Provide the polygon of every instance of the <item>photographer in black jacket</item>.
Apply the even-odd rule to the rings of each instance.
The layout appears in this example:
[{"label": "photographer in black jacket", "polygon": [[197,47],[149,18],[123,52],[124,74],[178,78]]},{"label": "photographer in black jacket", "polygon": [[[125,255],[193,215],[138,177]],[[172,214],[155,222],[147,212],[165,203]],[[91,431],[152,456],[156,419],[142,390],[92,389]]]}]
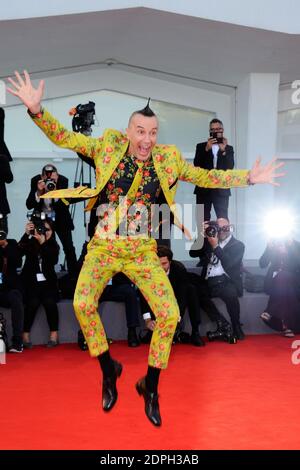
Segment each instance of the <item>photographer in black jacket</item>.
[{"label": "photographer in black jacket", "polygon": [[7,216],[10,212],[10,210],[7,198],[6,189],[5,185],[11,183],[13,180],[13,175],[11,171],[10,164],[9,162],[13,160],[12,159],[10,153],[4,141],[4,124],[5,114],[3,108],[0,108],[0,213],[3,217],[2,224],[7,234],[8,230],[7,223]]},{"label": "photographer in black jacket", "polygon": [[78,272],[76,255],[72,237],[72,231],[74,228],[73,222],[67,205],[60,199],[41,199],[40,196],[55,188],[58,189],[64,189],[68,187],[68,180],[64,175],[59,175],[56,167],[51,164],[48,164],[43,167],[41,175],[34,176],[31,180],[31,189],[28,197],[26,201],[26,205],[28,209],[35,209],[45,213],[55,221],[53,227],[59,238],[62,244],[66,258],[68,270],[70,277],[76,278]]},{"label": "photographer in black jacket", "polygon": [[240,323],[240,310],[239,297],[243,295],[242,274],[242,261],[245,247],[243,243],[232,236],[229,220],[224,218],[219,218],[215,223],[204,223],[205,241],[203,247],[200,251],[199,256],[203,267],[202,274],[202,279],[206,280],[210,296],[213,297],[218,297],[222,299],[226,305],[232,324],[233,332],[237,339],[244,339],[245,336]]},{"label": "photographer in black jacket", "polygon": [[[223,124],[220,120],[215,118],[210,121],[209,128],[210,135],[206,142],[198,143],[196,149],[194,161],[194,166],[210,170],[213,169],[229,170],[234,168],[234,150],[232,146],[228,145],[228,141],[223,134],[224,131]],[[228,218],[228,212],[229,198],[231,194],[230,189],[210,189],[197,186],[194,191],[196,195],[196,203],[200,205],[204,204],[204,220],[209,221],[211,217],[211,208],[213,205],[217,218]]]},{"label": "photographer in black jacket", "polygon": [[22,256],[16,240],[6,238],[7,232],[5,232],[2,222],[3,218],[0,218],[0,307],[11,308],[11,318],[13,335],[9,351],[19,353],[23,351],[22,337],[23,329],[24,313],[22,287],[20,279],[16,270],[22,266]]},{"label": "photographer in black jacket", "polygon": [[25,307],[24,330],[23,339],[24,347],[31,348],[30,333],[35,317],[37,311],[40,304],[44,306],[50,331],[50,337],[47,346],[52,348],[58,344],[58,310],[57,306],[58,294],[57,280],[56,273],[54,268],[58,261],[59,251],[59,246],[56,241],[51,220],[47,220],[38,226],[31,221],[26,224],[25,233],[19,243],[23,255],[25,255],[25,261],[21,275],[25,289]]}]

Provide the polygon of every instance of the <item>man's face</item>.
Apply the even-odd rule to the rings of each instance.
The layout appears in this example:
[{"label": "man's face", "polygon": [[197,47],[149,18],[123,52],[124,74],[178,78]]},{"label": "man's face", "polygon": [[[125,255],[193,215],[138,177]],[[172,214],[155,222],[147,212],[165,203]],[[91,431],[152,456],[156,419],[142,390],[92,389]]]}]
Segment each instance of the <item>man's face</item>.
[{"label": "man's face", "polygon": [[220,133],[222,133],[222,137],[223,136],[223,132],[224,132],[223,126],[222,124],[217,122],[218,123],[212,123],[211,122],[209,131],[215,133],[215,132]]},{"label": "man's face", "polygon": [[135,156],[138,160],[143,161],[148,160],[151,154],[152,150],[155,145],[157,141],[158,125],[158,121],[155,116],[151,117],[146,117],[140,114],[135,114],[132,118],[126,131],[130,142],[129,147],[129,153]]},{"label": "man's face", "polygon": [[[216,220],[220,228],[230,228],[230,225],[228,220],[223,218],[220,218]],[[220,231],[218,237],[220,241],[223,241],[231,235],[231,231],[229,230],[227,231]]]},{"label": "man's face", "polygon": [[162,267],[166,273],[169,271],[170,267],[170,262],[167,256],[163,256],[165,257],[160,257],[160,262]]},{"label": "man's face", "polygon": [[50,171],[46,173],[42,173],[44,174],[42,175],[44,180],[48,179],[49,178],[53,180],[57,183],[58,177],[58,173],[56,171],[52,171],[50,174]]}]

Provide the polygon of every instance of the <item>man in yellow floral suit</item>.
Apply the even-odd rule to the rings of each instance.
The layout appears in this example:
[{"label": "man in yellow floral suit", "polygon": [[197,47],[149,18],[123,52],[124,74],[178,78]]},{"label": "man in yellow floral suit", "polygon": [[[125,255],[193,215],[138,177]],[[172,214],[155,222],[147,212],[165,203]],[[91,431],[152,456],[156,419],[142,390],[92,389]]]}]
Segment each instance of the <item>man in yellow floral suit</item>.
[{"label": "man in yellow floral suit", "polygon": [[[7,89],[26,105],[33,120],[52,142],[63,148],[67,148],[93,159],[96,167],[96,189],[82,187],[50,192],[46,197],[63,198],[66,202],[70,198],[89,198],[89,209],[100,195],[99,221],[94,236],[88,245],[88,251],[77,284],[74,300],[74,309],[88,345],[91,356],[97,357],[103,373],[102,390],[102,406],[105,411],[111,410],[118,397],[116,383],[122,372],[122,365],[110,356],[107,340],[98,311],[98,300],[109,279],[118,272],[122,272],[134,282],[144,295],[156,317],[156,325],[150,346],[147,375],[136,383],[137,392],[144,397],[146,415],[154,426],[161,426],[158,396],[158,383],[160,370],[167,367],[173,336],[179,316],[179,311],[169,279],[161,266],[156,251],[156,241],[149,236],[151,228],[139,232],[141,215],[155,200],[161,190],[174,216],[175,222],[179,224],[174,207],[174,201],[179,179],[202,187],[213,188],[241,187],[257,183],[274,183],[274,178],[283,175],[274,173],[281,165],[271,162],[263,168],[258,160],[251,170],[210,171],[190,165],[182,158],[179,150],[174,145],[157,145],[158,119],[149,107],[131,114],[125,135],[114,129],[107,129],[101,138],[93,138],[67,130],[45,109],[40,106],[45,84],[42,80],[37,88],[33,87],[28,73],[24,71],[23,77],[16,71],[14,79],[9,78],[12,87]],[[126,218],[126,230],[120,230]]]}]

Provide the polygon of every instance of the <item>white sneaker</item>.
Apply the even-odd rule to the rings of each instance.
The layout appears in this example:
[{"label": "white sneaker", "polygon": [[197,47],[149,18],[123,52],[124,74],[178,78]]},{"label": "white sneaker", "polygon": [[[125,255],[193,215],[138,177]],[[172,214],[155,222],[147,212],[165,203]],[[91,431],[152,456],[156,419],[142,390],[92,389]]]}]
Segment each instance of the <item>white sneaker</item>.
[{"label": "white sneaker", "polygon": [[260,316],[261,319],[264,320],[269,321],[271,319],[271,315],[267,312],[263,312]]},{"label": "white sneaker", "polygon": [[295,335],[292,330],[288,329],[285,329],[283,332],[283,336],[287,337],[291,337],[290,338],[295,336]]}]

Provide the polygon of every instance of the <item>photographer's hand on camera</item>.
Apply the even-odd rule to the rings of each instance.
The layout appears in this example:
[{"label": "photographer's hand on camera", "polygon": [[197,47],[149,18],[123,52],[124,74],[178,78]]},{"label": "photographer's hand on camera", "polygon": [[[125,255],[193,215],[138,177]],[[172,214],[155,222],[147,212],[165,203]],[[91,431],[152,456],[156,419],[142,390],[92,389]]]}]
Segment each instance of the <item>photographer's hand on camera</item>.
[{"label": "photographer's hand on camera", "polygon": [[207,239],[213,250],[218,246],[219,239],[218,238],[218,234],[217,232],[215,236],[208,236],[206,232],[207,230],[211,225],[211,223],[206,221],[207,222],[203,222],[203,236]]},{"label": "photographer's hand on camera", "polygon": [[33,236],[39,243],[41,245],[45,243],[47,239],[46,237],[47,236],[43,234],[39,234],[35,229],[35,232]]},{"label": "photographer's hand on camera", "polygon": [[[221,151],[223,155],[226,151],[226,148],[228,144],[228,140],[224,137],[223,138],[223,143],[219,143],[218,146],[219,144],[219,148]],[[214,140],[216,140],[215,138]]]},{"label": "photographer's hand on camera", "polygon": [[42,179],[38,181],[37,188],[37,195],[40,196],[44,194],[45,192],[45,181],[46,180]]},{"label": "photographer's hand on camera", "polygon": [[206,148],[205,147],[206,152],[209,152],[212,148],[213,145],[218,143],[216,138],[209,137],[207,141]]},{"label": "photographer's hand on camera", "polygon": [[213,250],[218,246],[218,235],[214,236],[216,237],[207,237],[207,239]]},{"label": "photographer's hand on camera", "polygon": [[32,222],[28,222],[25,227],[25,232],[29,237],[29,235],[33,235],[33,234],[35,230],[34,224]]}]

